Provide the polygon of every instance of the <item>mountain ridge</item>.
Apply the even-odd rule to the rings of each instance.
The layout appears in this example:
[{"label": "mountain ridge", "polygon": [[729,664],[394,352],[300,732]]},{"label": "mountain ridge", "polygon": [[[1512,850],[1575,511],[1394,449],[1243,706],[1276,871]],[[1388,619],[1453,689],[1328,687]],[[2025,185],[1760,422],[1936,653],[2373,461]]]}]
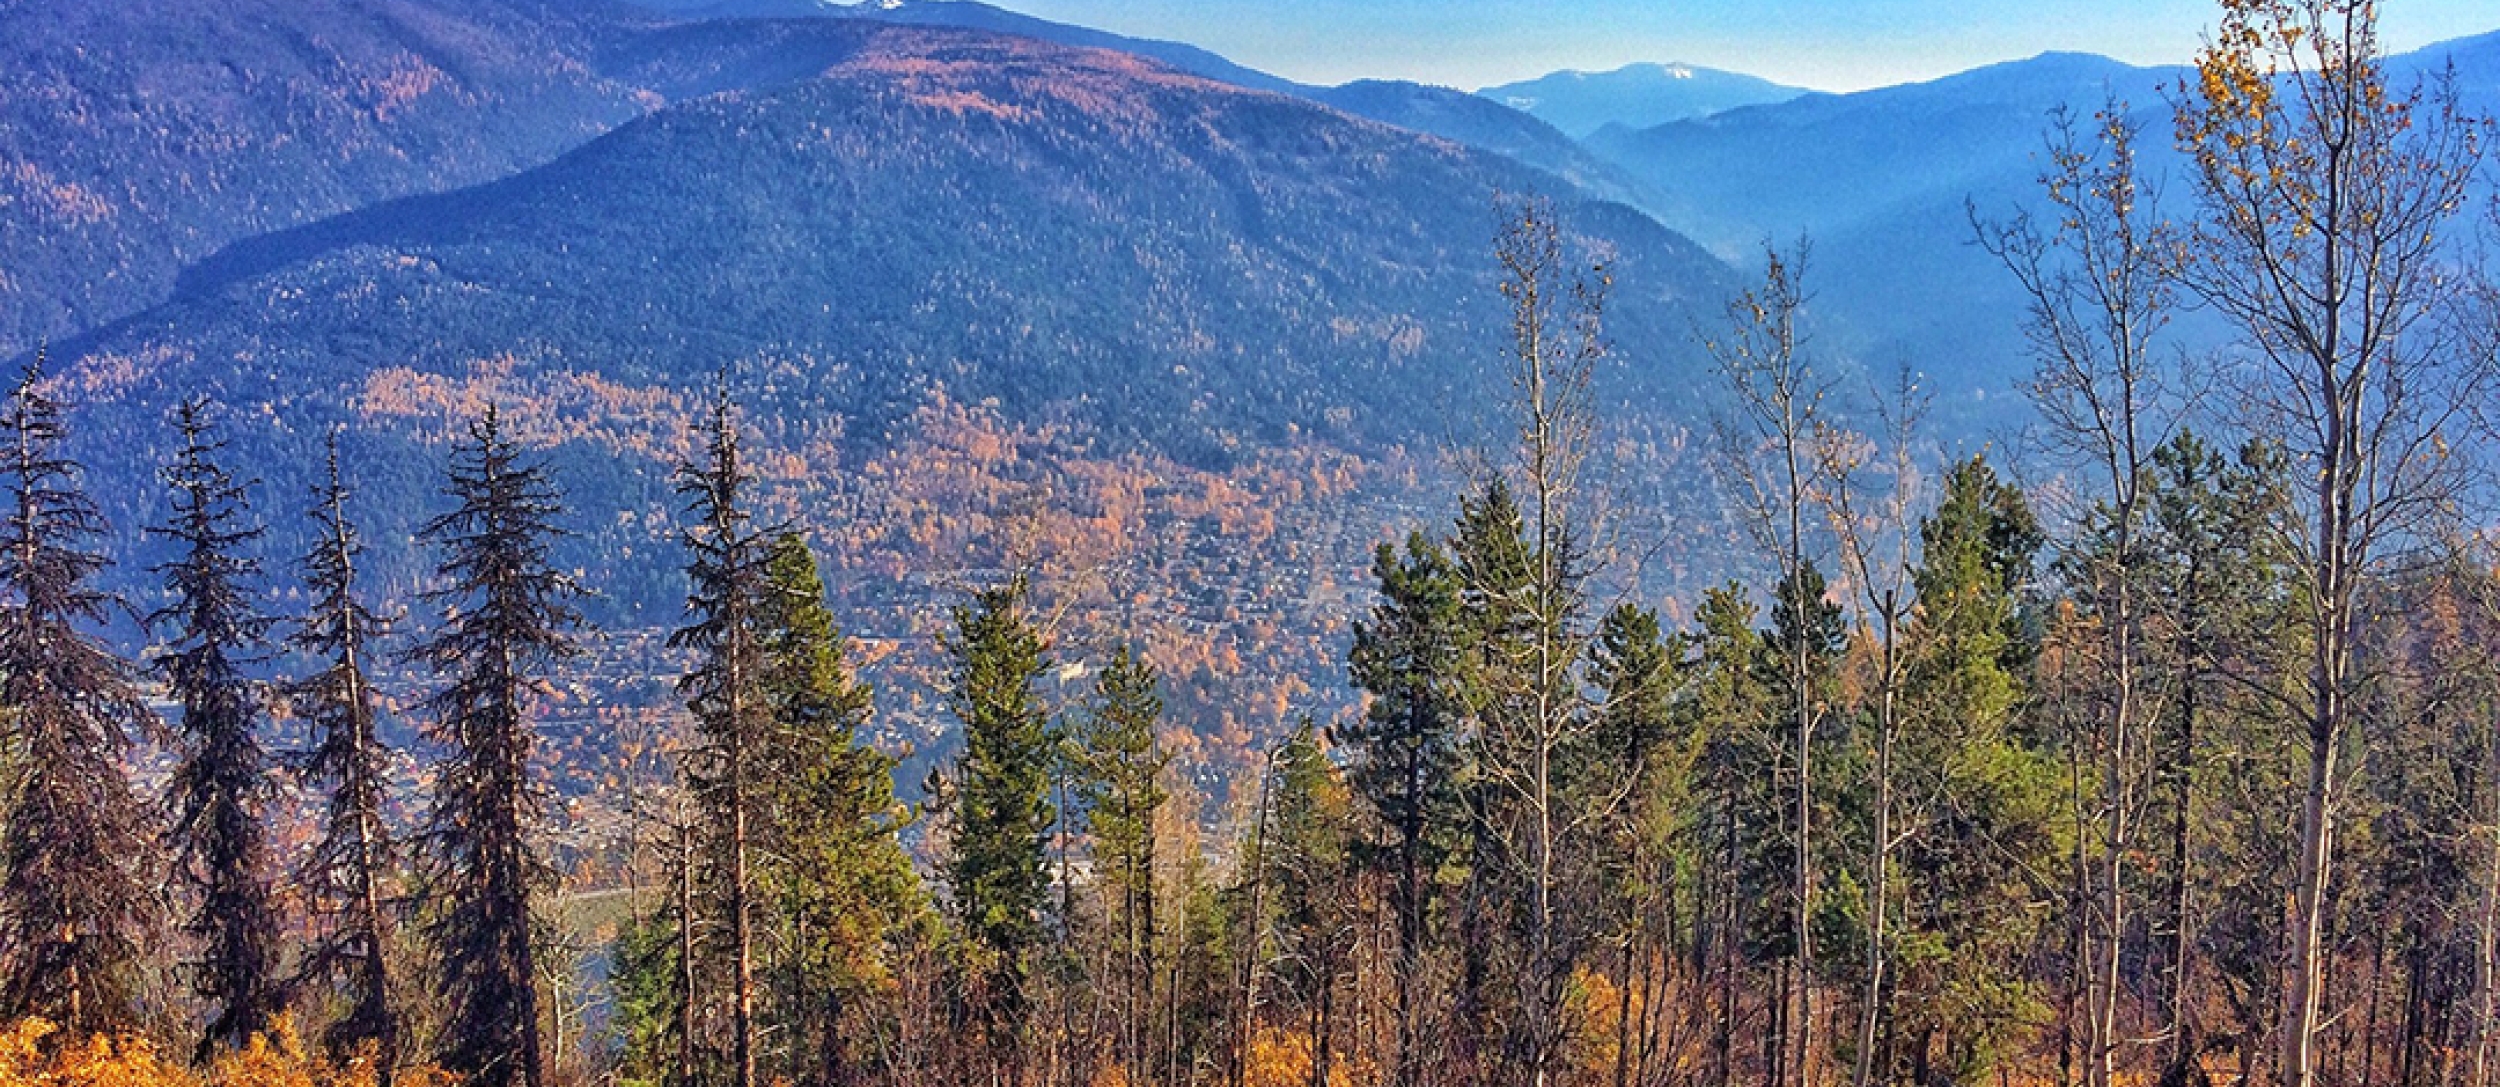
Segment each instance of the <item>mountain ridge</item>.
[{"label": "mountain ridge", "polygon": [[1525,111],[1582,140],[1611,125],[1638,128],[1706,116],[1731,109],[1790,100],[1813,92],[1742,73],[1676,62],[1640,62],[1605,71],[1560,70],[1536,78],[1480,88],[1475,94]]}]

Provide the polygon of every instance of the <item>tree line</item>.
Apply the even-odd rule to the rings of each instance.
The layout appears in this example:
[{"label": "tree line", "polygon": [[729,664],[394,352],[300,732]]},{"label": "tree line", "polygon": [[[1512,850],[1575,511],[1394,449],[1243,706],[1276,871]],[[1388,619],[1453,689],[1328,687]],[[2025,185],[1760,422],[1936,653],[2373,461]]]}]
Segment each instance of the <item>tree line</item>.
[{"label": "tree line", "polygon": [[[2388,86],[2367,2],[2229,0],[2174,114],[2191,208],[2172,218],[2120,103],[2050,125],[2039,213],[1972,217],[1977,240],[2024,288],[2033,361],[2028,461],[1940,453],[1914,376],[1873,383],[1814,349],[1806,248],[1766,251],[1761,276],[1702,337],[1723,392],[1713,435],[1724,519],[1758,571],[1672,609],[1642,599],[1634,523],[1608,494],[1597,395],[1610,271],[1534,199],[1509,204],[1493,250],[1510,310],[1508,430],[1440,524],[1379,547],[1345,664],[1360,713],[1293,729],[1210,823],[1170,769],[1152,646],[1071,651],[1025,572],[967,590],[952,612],[943,695],[962,744],[906,805],[801,525],[763,523],[726,379],[678,476],[687,590],[683,736],[604,957],[607,1001],[594,1029],[550,1006],[559,913],[532,750],[534,701],[580,650],[582,587],[548,560],[567,515],[560,488],[486,409],[451,451],[443,512],[419,532],[439,564],[420,632],[365,598],[348,481],[337,460],[304,507],[318,540],[298,565],[308,612],[269,616],[248,484],[228,471],[211,403],[175,409],[155,650],[130,662],[97,635],[115,602],[95,588],[103,523],[81,490],[41,358],[0,407],[0,690],[10,775],[0,859],[0,1017],[50,1024],[26,1060],[68,1060],[89,1038],[180,1038],[204,1067],[307,1022],[341,1077],[488,1084],[1530,1085],[1852,1087],[2008,1082],[2490,1087],[2500,1069],[2500,577],[2486,528],[2500,308],[2464,249],[2486,122],[2460,114],[2451,83]],[[423,817],[403,829],[372,676],[385,659],[428,672]],[[314,841],[282,850],[271,817],[290,777],[322,802]],[[2193,308],[2232,333],[2216,358],[2181,351],[2174,323]],[[130,757],[151,742],[175,755],[155,804]],[[1090,688],[1058,705],[1044,678],[1089,665]],[[278,713],[304,726],[304,751],[264,747]],[[179,711],[161,717],[142,694],[150,676]]]}]

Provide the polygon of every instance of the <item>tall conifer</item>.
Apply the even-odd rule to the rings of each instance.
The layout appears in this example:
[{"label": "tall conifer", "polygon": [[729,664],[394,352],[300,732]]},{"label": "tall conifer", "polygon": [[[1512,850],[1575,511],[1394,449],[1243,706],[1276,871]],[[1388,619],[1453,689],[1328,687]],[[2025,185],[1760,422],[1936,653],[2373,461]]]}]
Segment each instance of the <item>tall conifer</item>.
[{"label": "tall conifer", "polygon": [[428,931],[440,962],[439,997],[446,1012],[439,1063],[475,1087],[540,1087],[546,1081],[531,931],[533,898],[555,880],[531,839],[544,809],[539,787],[532,777],[531,699],[545,687],[547,672],[578,653],[572,633],[582,622],[572,602],[581,593],[571,578],[554,568],[550,554],[563,510],[559,493],[542,466],[526,462],[491,405],[454,451],[447,492],[459,505],[425,525],[419,537],[442,551],[438,587],[427,595],[445,614],[439,630],[409,654],[446,681],[427,701],[434,737],[450,750],[437,773],[426,838],[432,899],[442,904]]},{"label": "tall conifer", "polygon": [[386,904],[399,853],[386,818],[389,760],[378,731],[376,702],[370,677],[372,642],[384,633],[383,623],[360,600],[356,579],[364,545],[347,511],[349,497],[340,464],[338,434],[328,436],[326,482],[315,490],[310,517],[317,538],[301,561],[303,582],[314,600],[287,640],[289,647],[323,663],[321,670],[286,687],[292,710],[308,726],[310,745],[294,766],[301,779],[326,792],[320,835],[298,869],[298,885],[306,895],[315,923],[300,975],[344,981],[350,1009],[325,1029],[321,1044],[336,1060],[372,1046],[379,1087],[389,1087],[401,1055],[401,1023],[388,956],[392,933]]},{"label": "tall conifer", "polygon": [[0,408],[0,478],[5,478],[9,506],[0,529],[0,710],[4,710],[12,763],[9,812],[0,856],[0,1016],[46,1018],[75,1038],[133,1027],[143,951],[157,921],[148,817],[126,775],[124,758],[135,738],[160,727],[132,684],[132,669],[92,634],[116,602],[91,582],[109,563],[89,547],[107,526],[80,485],[80,467],[60,450],[66,435],[59,404],[46,388],[41,351]]},{"label": "tall conifer", "polygon": [[1120,1057],[1129,1082],[1144,1082],[1154,1071],[1146,1053],[1152,1038],[1157,942],[1156,817],[1168,797],[1161,778],[1170,760],[1156,736],[1164,708],[1157,671],[1122,645],[1100,673],[1075,746],[1080,761],[1080,794],[1086,806],[1095,884],[1103,898],[1109,935],[1114,944],[1111,968],[1121,1002]]},{"label": "tall conifer", "polygon": [[1003,585],[981,591],[954,611],[956,633],[944,641],[952,663],[949,681],[951,706],[964,727],[964,746],[953,783],[956,823],[949,874],[959,925],[978,957],[987,1041],[999,1075],[1020,1083],[1030,957],[1042,938],[1042,915],[1048,899],[1047,843],[1056,814],[1048,796],[1057,743],[1033,687],[1044,666],[1045,640],[1026,612],[1027,584],[1021,575]]},{"label": "tall conifer", "polygon": [[670,647],[695,650],[699,662],[678,684],[696,721],[699,740],[684,766],[688,786],[702,810],[709,857],[705,873],[717,929],[726,935],[733,1084],[749,1087],[756,1082],[756,853],[771,820],[761,766],[774,742],[771,711],[762,688],[765,672],[759,626],[767,593],[768,540],[753,525],[731,404],[724,389],[706,424],[706,459],[680,467],[679,492],[688,496],[688,524],[681,536],[688,555],[688,623],[670,636]]},{"label": "tall conifer", "polygon": [[1466,707],[1457,688],[1463,646],[1458,575],[1443,548],[1421,533],[1410,534],[1403,555],[1386,543],[1375,553],[1373,570],[1381,597],[1367,623],[1357,623],[1348,663],[1354,683],[1370,696],[1363,718],[1340,729],[1337,737],[1352,756],[1351,787],[1377,816],[1384,837],[1371,862],[1388,870],[1398,938],[1393,987],[1397,1004],[1397,1048],[1392,1083],[1412,1087],[1422,1075],[1420,1023],[1426,929],[1437,887],[1436,873],[1460,831],[1463,811],[1455,786]]},{"label": "tall conifer", "polygon": [[199,942],[198,958],[188,965],[192,989],[214,1009],[194,1059],[204,1062],[220,1050],[239,1048],[266,1030],[283,1005],[279,971],[279,928],[265,815],[275,788],[257,731],[265,715],[265,690],[244,671],[265,656],[270,620],[251,600],[260,565],[245,552],[263,533],[250,519],[246,487],[219,464],[223,443],[212,435],[205,401],[194,397],[177,406],[175,419],[182,445],[162,475],[174,498],[169,521],[150,532],[177,545],[178,555],[156,568],[171,598],[150,620],[168,633],[168,646],[151,661],[181,709],[181,756],[170,785],[174,877],[195,899],[184,930]]},{"label": "tall conifer", "polygon": [[763,621],[764,690],[776,730],[775,760],[766,787],[779,822],[774,848],[766,861],[787,933],[785,965],[774,988],[796,1035],[792,1073],[799,1082],[838,1087],[855,1081],[860,1058],[851,1043],[858,1027],[851,1009],[892,980],[884,952],[895,937],[925,913],[925,896],[898,835],[909,817],[894,795],[894,758],[868,745],[862,735],[872,709],[870,690],[850,673],[814,557],[801,537],[785,532],[770,543]]}]

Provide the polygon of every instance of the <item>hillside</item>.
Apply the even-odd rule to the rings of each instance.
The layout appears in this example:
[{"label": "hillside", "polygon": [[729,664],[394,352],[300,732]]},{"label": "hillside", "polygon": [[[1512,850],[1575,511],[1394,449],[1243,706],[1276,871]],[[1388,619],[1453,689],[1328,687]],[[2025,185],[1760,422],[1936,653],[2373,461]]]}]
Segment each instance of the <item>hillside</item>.
[{"label": "hillside", "polygon": [[1552,123],[1492,99],[1448,88],[1400,80],[1360,80],[1333,87],[1304,85],[1249,68],[1207,50],[1181,43],[1131,37],[1037,18],[971,0],[865,0],[847,5],[812,0],[720,0],[688,4],[643,0],[654,8],[682,18],[849,18],[905,25],[978,29],[1077,47],[1107,49],[1148,58],[1186,73],[1244,88],[1296,95],[1360,116],[1516,159],[1603,197],[1647,209],[1658,203],[1655,192],[1591,153]]},{"label": "hillside", "polygon": [[259,0],[166,8],[125,0],[88,4],[0,4],[0,51],[12,76],[0,90],[0,252],[37,255],[0,266],[0,353],[14,353],[125,317],[170,295],[178,271],[231,243],[401,197],[430,194],[509,177],[673,101],[803,79],[832,61],[827,36],[792,27],[833,19],[980,30],[1137,54],[1222,83],[1298,95],[1354,113],[1509,156],[1612,199],[1652,208],[1656,194],[1537,120],[1457,91],[1402,83],[1305,88],[1185,45],[1133,39],[1023,16],[965,0],[838,6],[806,0],[741,0],[654,11],[611,0]]},{"label": "hillside", "polygon": [[9,76],[0,82],[0,250],[13,256],[0,271],[0,351],[11,352],[119,317],[164,296],[178,267],[235,240],[395,197],[487,181],[544,161],[649,108],[634,90],[587,70],[573,55],[585,42],[652,17],[570,0],[238,0],[234,3],[165,5],[102,0],[96,3],[0,3],[0,52]]},{"label": "hillside", "polygon": [[[374,538],[396,542],[433,502],[433,468],[456,420],[495,398],[554,456],[584,514],[571,559],[595,575],[604,623],[643,634],[676,621],[680,594],[666,466],[686,451],[691,407],[726,366],[751,406],[777,511],[818,527],[839,571],[847,620],[901,675],[928,667],[928,634],[951,587],[1004,564],[1041,557],[1092,607],[1123,609],[1170,636],[1158,647],[1182,708],[1218,762],[1325,694],[1347,610],[1337,594],[1391,524],[1408,523],[1443,473],[1435,450],[1486,425],[1505,330],[1489,252],[1496,194],[1551,187],[1526,167],[1297,100],[1208,82],[1129,56],[972,32],[820,20],[783,23],[726,68],[820,74],[669,107],[508,181],[394,203],[235,246],[186,273],[176,301],[57,350],[88,433],[114,436],[92,465],[116,525],[153,517],[145,471],[163,441],[157,419],[180,392],[216,393],[248,424],[235,435],[271,498],[288,502],[306,483],[302,450],[328,426],[347,423]],[[1690,319],[1731,287],[1716,261],[1633,211],[1564,197],[1579,249],[1616,259],[1612,330],[1627,351],[1605,390],[1646,485],[1673,485]],[[607,59],[689,84],[709,78],[725,24],[688,24]],[[416,556],[385,545],[377,571],[401,594],[415,588]],[[934,740],[934,705],[891,705],[904,740]]]}]

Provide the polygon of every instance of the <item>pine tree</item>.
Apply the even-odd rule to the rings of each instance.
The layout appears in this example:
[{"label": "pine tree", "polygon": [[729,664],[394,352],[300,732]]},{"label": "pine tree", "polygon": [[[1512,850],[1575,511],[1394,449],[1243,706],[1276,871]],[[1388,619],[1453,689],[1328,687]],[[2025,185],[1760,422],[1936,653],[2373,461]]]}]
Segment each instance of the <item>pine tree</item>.
[{"label": "pine tree", "polygon": [[1167,797],[1161,778],[1170,760],[1156,737],[1164,706],[1155,669],[1122,645],[1098,676],[1093,700],[1081,722],[1074,747],[1080,762],[1079,793],[1086,809],[1094,880],[1104,896],[1122,1008],[1119,1055],[1130,1083],[1145,1082],[1153,1067],[1146,1049],[1153,1035],[1157,941],[1156,818]]},{"label": "pine tree", "polygon": [[265,712],[263,688],[243,671],[264,658],[271,624],[250,599],[260,564],[243,552],[263,534],[250,520],[246,486],[217,463],[224,444],[211,434],[205,401],[194,398],[175,409],[181,447],[162,477],[173,492],[172,517],[150,533],[174,541],[180,554],[157,568],[171,600],[150,617],[151,625],[169,628],[168,647],[151,662],[181,708],[181,757],[170,784],[175,879],[196,897],[195,911],[183,928],[202,945],[190,972],[194,991],[216,1009],[194,1056],[203,1064],[220,1050],[240,1048],[268,1027],[283,1005],[279,976],[279,929],[264,811],[274,793],[268,757],[256,734]]},{"label": "pine tree", "polygon": [[964,745],[953,783],[956,822],[949,873],[959,925],[977,958],[986,1039],[996,1071],[1012,1082],[1021,1082],[1030,955],[1042,940],[1042,913],[1049,904],[1048,839],[1057,814],[1047,797],[1058,743],[1032,687],[1044,667],[1045,641],[1026,613],[1027,583],[1020,575],[1004,585],[978,591],[971,602],[954,608],[955,634],[943,642],[952,661],[948,693],[953,710],[964,727]]},{"label": "pine tree", "polygon": [[1600,754],[1579,771],[1596,779],[1573,782],[1573,792],[1586,795],[1619,789],[1621,796],[1609,819],[1601,866],[1607,923],[1621,950],[1613,977],[1617,994],[1614,1083],[1620,1087],[1633,1081],[1640,1054],[1634,1036],[1635,963],[1648,951],[1644,940],[1663,940],[1666,934],[1649,931],[1660,899],[1669,894],[1677,878],[1668,828],[1684,816],[1691,803],[1685,791],[1692,760],[1692,743],[1677,733],[1686,716],[1677,702],[1683,683],[1677,645],[1663,634],[1657,613],[1626,602],[1608,611],[1591,646],[1590,684],[1602,693],[1593,745]]},{"label": "pine tree", "polygon": [[311,747],[296,760],[299,777],[326,793],[320,836],[298,869],[298,885],[307,897],[316,925],[299,977],[344,981],[350,1008],[323,1031],[322,1045],[335,1060],[372,1046],[379,1087],[389,1087],[401,1057],[401,1018],[388,955],[394,932],[385,904],[400,856],[387,821],[389,754],[379,735],[376,701],[369,673],[373,641],[385,633],[384,623],[359,598],[357,575],[364,544],[346,509],[349,498],[340,463],[338,433],[327,437],[327,482],[316,488],[310,518],[318,538],[301,562],[303,580],[314,602],[286,641],[290,648],[325,663],[321,671],[287,686],[291,708],[310,730]]},{"label": "pine tree", "polygon": [[440,960],[439,997],[446,1012],[439,1063],[477,1087],[543,1087],[545,1076],[532,930],[534,897],[555,878],[531,840],[544,807],[533,777],[531,703],[551,669],[577,654],[572,632],[582,621],[572,602],[581,590],[550,562],[562,500],[543,467],[526,462],[491,405],[453,453],[447,492],[459,505],[424,525],[418,537],[443,552],[437,571],[442,583],[427,599],[443,608],[443,625],[408,655],[447,681],[427,702],[434,737],[450,750],[438,772],[426,832],[431,897],[442,904],[427,933]]},{"label": "pine tree", "polygon": [[1502,915],[1522,887],[1504,882],[1504,783],[1489,764],[1499,756],[1487,749],[1508,732],[1502,724],[1529,716],[1523,688],[1506,680],[1516,658],[1536,637],[1536,616],[1530,607],[1536,561],[1519,506],[1507,480],[1496,475],[1472,495],[1463,496],[1451,547],[1464,641],[1457,686],[1466,708],[1465,770],[1460,790],[1466,818],[1465,878],[1457,905],[1456,932],[1460,959],[1452,1058],[1462,1082],[1489,1082],[1496,1073],[1490,1062],[1501,1054],[1495,1036],[1495,970],[1504,953]]},{"label": "pine tree", "polygon": [[750,1087],[756,1082],[756,855],[770,823],[762,765],[774,741],[771,711],[763,692],[764,666],[759,628],[767,592],[768,537],[756,530],[746,504],[748,487],[730,402],[724,389],[706,424],[707,461],[681,467],[679,491],[689,497],[689,524],[681,536],[689,558],[688,624],[670,636],[670,647],[695,650],[699,662],[678,684],[696,721],[700,741],[683,766],[688,786],[702,808],[709,854],[706,874],[717,926],[728,938],[733,1084]]},{"label": "pine tree", "polygon": [[1784,1072],[1792,1062],[1811,1062],[1816,1055],[1802,1040],[1812,1034],[1812,1024],[1794,1022],[1796,1016],[1814,1014],[1809,996],[1817,981],[1815,918],[1820,909],[1819,879],[1810,878],[1822,848],[1811,844],[1828,799],[1817,775],[1817,758],[1828,743],[1820,728],[1834,695],[1835,673],[1845,646],[1844,613],[1831,599],[1825,575],[1810,556],[1772,587],[1769,628],[1760,635],[1767,656],[1757,666],[1785,688],[1791,724],[1804,719],[1809,726],[1791,732],[1785,744],[1771,747],[1766,771],[1787,789],[1791,802],[1763,825],[1776,826],[1790,853],[1790,877],[1779,896],[1788,912],[1767,931],[1772,944],[1784,960],[1778,982],[1783,996],[1774,1010],[1776,1047],[1768,1055],[1770,1068]]},{"label": "pine tree", "polygon": [[2255,1036],[2267,1029],[2270,996],[2280,987],[2274,960],[2280,941],[2291,856],[2279,828],[2294,823],[2298,813],[2281,798],[2296,795],[2297,770],[2248,733],[2276,734],[2276,707],[2265,703],[2271,678],[2296,675],[2297,638],[2286,637],[2299,606],[2288,586],[2290,552],[2268,526],[2288,513],[2290,486],[2283,454],[2259,440],[2245,444],[2236,458],[2184,430],[2155,451],[2146,539],[2156,629],[2146,642],[2164,698],[2158,723],[2157,811],[2163,861],[2155,930],[2165,938],[2158,962],[2161,1020],[2170,1035],[2162,1087],[2188,1087],[2200,1079],[2209,1026],[2191,993],[2202,960],[2231,988],[2252,996],[2226,1003],[2239,1021],[2218,1024]]},{"label": "pine tree", "polygon": [[2048,752],[2022,734],[2016,714],[2033,652],[2018,607],[2041,539],[2020,491],[2001,483],[1986,462],[1975,457],[1954,467],[1944,481],[1937,508],[1920,526],[1921,557],[1912,577],[1920,607],[1909,639],[1915,648],[1905,682],[1909,711],[1899,754],[1908,779],[1924,783],[1935,797],[1905,820],[1901,878],[1908,889],[1899,931],[1903,949],[1893,1027],[1904,1039],[1914,1077],[1977,1078],[2001,1060],[2018,1027],[2044,1013],[2026,986],[2013,983],[2032,944],[2023,919],[2044,892],[2039,874],[2053,869],[2072,833],[2059,792],[2059,768]]},{"label": "pine tree", "polygon": [[79,487],[80,467],[60,451],[66,436],[59,405],[46,389],[41,351],[0,410],[0,442],[5,442],[9,508],[0,530],[0,709],[5,709],[12,764],[0,904],[0,1017],[41,1017],[60,1026],[72,1040],[135,1026],[137,990],[155,924],[151,822],[132,790],[123,762],[134,739],[161,727],[132,684],[132,669],[88,631],[103,624],[115,600],[91,584],[108,562],[87,547],[106,530],[100,512]]},{"label": "pine tree", "polygon": [[1389,544],[1380,545],[1372,564],[1381,600],[1373,608],[1370,623],[1357,622],[1348,665],[1354,684],[1370,696],[1363,718],[1340,728],[1336,737],[1353,758],[1349,781],[1386,833],[1386,841],[1372,851],[1372,863],[1388,870],[1398,938],[1394,979],[1398,1037],[1393,1084],[1412,1087],[1421,1075],[1420,1021],[1426,929],[1437,887],[1434,877],[1462,828],[1462,808],[1454,786],[1466,710],[1458,689],[1463,640],[1458,577],[1444,550],[1421,533],[1410,534],[1403,557]]},{"label": "pine tree", "polygon": [[1774,654],[1755,625],[1759,612],[1745,587],[1733,582],[1706,590],[1696,613],[1693,698],[1701,752],[1696,778],[1701,865],[1696,882],[1702,917],[1695,951],[1697,971],[1709,975],[1711,1034],[1704,1084],[1726,1087],[1738,1077],[1738,1024],[1749,1016],[1742,1009],[1745,984],[1760,963],[1781,952],[1786,927],[1782,912],[1748,906],[1776,903],[1789,886],[1789,859],[1780,835],[1786,805],[1776,770],[1781,762],[1784,700]]},{"label": "pine tree", "polygon": [[927,910],[919,880],[899,837],[908,817],[893,793],[894,758],[868,745],[862,735],[872,708],[870,690],[851,675],[815,559],[800,536],[785,533],[774,538],[767,561],[768,583],[761,623],[766,698],[779,738],[766,789],[780,821],[775,849],[766,860],[787,930],[787,962],[777,996],[798,1039],[799,1056],[790,1072],[798,1081],[838,1087],[854,1081],[859,1060],[850,1043],[859,1030],[853,1009],[893,981],[886,950],[921,921]]},{"label": "pine tree", "polygon": [[664,1087],[672,1083],[681,996],[676,980],[679,970],[675,920],[664,914],[628,917],[611,948],[613,963],[608,979],[614,1008],[610,1035],[619,1047],[616,1070],[619,1087]]}]

